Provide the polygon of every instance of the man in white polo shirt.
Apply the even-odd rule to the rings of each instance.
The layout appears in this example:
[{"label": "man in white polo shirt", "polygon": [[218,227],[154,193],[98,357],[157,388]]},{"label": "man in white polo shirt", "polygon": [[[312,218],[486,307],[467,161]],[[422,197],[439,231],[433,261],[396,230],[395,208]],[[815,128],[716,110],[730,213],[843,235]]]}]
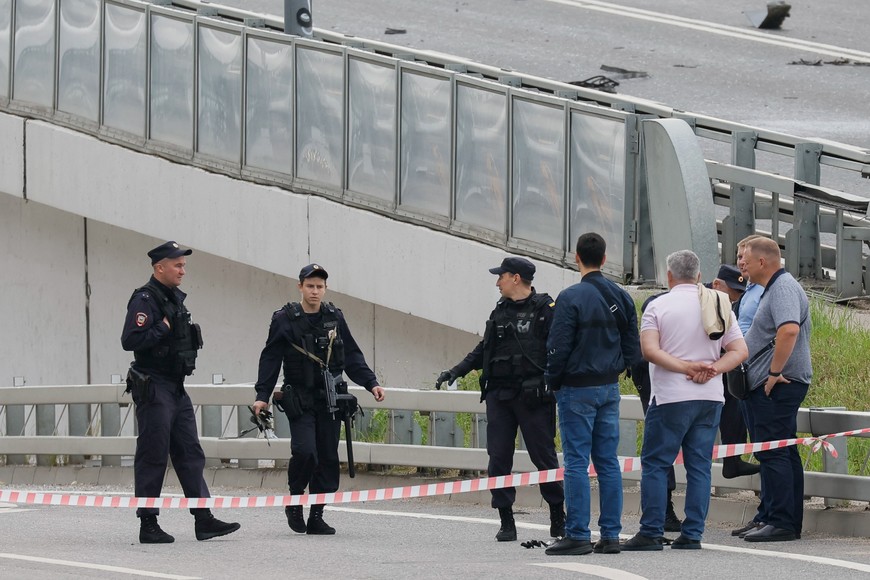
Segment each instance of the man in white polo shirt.
[{"label": "man in white polo shirt", "polygon": [[[687,476],[685,516],[680,536],[671,544],[674,549],[699,549],[709,504],[712,452],[724,400],[721,376],[747,358],[748,352],[734,314],[728,309],[724,333],[711,340],[703,325],[699,292],[717,292],[700,287],[700,262],[698,256],[689,250],[680,250],[667,257],[669,292],[649,304],[642,317],[640,337],[644,359],[650,362],[651,402],[646,415],[642,452],[641,509],[640,531],[621,547],[627,551],[659,551],[663,549],[663,537],[667,499],[667,473],[682,448]],[[721,296],[724,304],[729,305],[727,297]]]}]

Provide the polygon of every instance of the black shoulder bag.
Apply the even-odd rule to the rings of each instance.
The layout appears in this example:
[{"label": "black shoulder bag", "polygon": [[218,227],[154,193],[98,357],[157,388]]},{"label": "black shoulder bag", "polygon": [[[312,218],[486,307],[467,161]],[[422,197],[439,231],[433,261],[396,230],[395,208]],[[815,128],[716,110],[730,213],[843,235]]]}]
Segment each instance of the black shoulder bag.
[{"label": "black shoulder bag", "polygon": [[[759,359],[764,354],[775,346],[775,336],[767,345],[747,361],[740,364],[732,370],[725,373],[726,386],[730,394],[738,400],[746,400],[749,396],[752,389],[749,383],[748,373],[751,365]],[[799,324],[799,329],[806,320],[805,316]]]}]

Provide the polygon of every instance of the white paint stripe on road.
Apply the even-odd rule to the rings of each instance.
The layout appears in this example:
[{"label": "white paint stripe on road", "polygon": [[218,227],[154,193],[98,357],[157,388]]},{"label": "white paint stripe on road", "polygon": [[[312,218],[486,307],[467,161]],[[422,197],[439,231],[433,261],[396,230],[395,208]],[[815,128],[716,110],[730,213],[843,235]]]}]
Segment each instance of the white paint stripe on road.
[{"label": "white paint stripe on road", "polygon": [[703,548],[707,549],[745,554],[759,555],[807,562],[832,566],[865,572],[870,572],[870,565],[818,556],[813,556],[794,553],[778,552],[767,550],[720,545],[703,543]]},{"label": "white paint stripe on road", "polygon": [[[866,572],[870,572],[870,565],[825,557],[783,552],[777,552],[749,547],[740,547],[714,544],[703,542],[703,549],[723,551],[750,555],[770,557],[800,561]],[[435,519],[471,523],[480,523],[497,525],[501,522],[497,519],[478,518],[420,513],[411,513],[346,507],[328,506],[326,510],[331,510],[350,513],[370,514],[423,519]],[[549,531],[549,525],[536,524],[517,521],[515,525],[519,528]],[[620,538],[627,539],[633,536],[628,534],[622,534]],[[592,537],[597,537],[599,532],[592,532]]]},{"label": "white paint stripe on road", "polygon": [[562,563],[530,563],[529,565],[573,571],[581,573],[611,580],[647,580],[646,577],[637,575],[629,572],[597,565],[588,564],[584,564],[577,562],[566,562]]},{"label": "white paint stripe on road", "polygon": [[71,567],[105,571],[122,574],[174,580],[202,580],[198,577],[182,576],[114,566],[87,563],[21,555],[5,553],[0,553],[0,558],[33,562],[47,564]]},{"label": "white paint stripe on road", "polygon": [[858,62],[870,63],[870,53],[852,49],[798,39],[779,37],[757,31],[753,29],[748,30],[710,22],[676,16],[594,0],[546,0],[548,2],[620,16],[669,25],[750,41],[837,58],[848,59]]}]

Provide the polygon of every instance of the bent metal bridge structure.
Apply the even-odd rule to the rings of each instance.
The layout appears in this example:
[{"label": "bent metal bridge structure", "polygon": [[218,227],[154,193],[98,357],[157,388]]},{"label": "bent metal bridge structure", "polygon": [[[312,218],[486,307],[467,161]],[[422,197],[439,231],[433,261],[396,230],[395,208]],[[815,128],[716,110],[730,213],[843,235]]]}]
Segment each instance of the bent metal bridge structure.
[{"label": "bent metal bridge structure", "polygon": [[[4,271],[0,384],[10,386],[120,382],[129,360],[118,344],[125,301],[149,274],[145,252],[161,240],[174,239],[194,249],[185,283],[191,309],[205,330],[205,346],[194,383],[253,382],[270,314],[295,295],[295,276],[302,265],[316,260],[329,270],[330,297],[345,312],[367,358],[386,387],[428,385],[442,368],[474,346],[497,295],[487,271],[508,253],[526,255],[538,263],[537,289],[553,294],[580,279],[573,267],[573,244],[580,232],[599,231],[609,243],[605,274],[626,284],[663,284],[665,257],[673,249],[692,248],[701,256],[705,279],[713,276],[720,262],[733,262],[736,240],[757,231],[780,241],[788,270],[835,300],[863,296],[868,285],[867,224],[870,152],[846,145],[791,136],[671,109],[661,104],[586,89],[450,57],[315,30],[313,39],[283,34],[283,21],[193,0],[0,0],[0,263]],[[55,418],[53,405],[41,405],[42,422],[75,436],[90,422],[88,405],[70,405],[68,418]],[[9,405],[5,416],[23,426],[23,406]]]}]

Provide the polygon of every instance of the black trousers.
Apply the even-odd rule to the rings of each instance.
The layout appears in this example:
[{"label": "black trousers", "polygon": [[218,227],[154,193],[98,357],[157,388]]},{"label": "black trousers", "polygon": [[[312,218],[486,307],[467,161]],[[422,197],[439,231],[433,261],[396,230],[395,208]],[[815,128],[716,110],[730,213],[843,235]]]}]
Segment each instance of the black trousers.
[{"label": "black trousers", "polygon": [[292,419],[288,418],[291,434],[291,456],[288,467],[288,486],[291,494],[303,494],[307,486],[309,493],[329,493],[337,491],[339,486],[340,468],[338,449],[342,421],[328,412],[306,411],[302,416]]},{"label": "black trousers", "polygon": [[[542,404],[532,409],[518,397],[507,400],[499,400],[497,389],[487,393],[486,397],[488,472],[489,477],[508,475],[512,472],[517,430],[520,429],[531,460],[539,470],[557,469],[559,465],[555,449],[555,403]],[[562,482],[552,482],[539,485],[541,494],[545,501],[551,505],[564,503],[564,495]],[[516,495],[515,487],[491,490],[492,497],[491,504],[493,508],[508,507],[513,505]]]},{"label": "black trousers", "polygon": [[[135,409],[139,433],[134,461],[135,497],[160,497],[168,461],[170,458],[186,498],[209,498],[210,494],[203,476],[205,457],[199,441],[193,407],[189,397],[183,387],[183,380],[174,380],[152,374],[153,397],[151,401],[143,401],[134,396]],[[137,516],[159,514],[158,508],[137,508]]]},{"label": "black trousers", "polygon": [[739,400],[733,397],[728,391],[726,386],[724,394],[725,400],[721,415],[719,428],[721,436],[721,442],[724,444],[742,444],[747,442],[748,432],[744,417]]}]

